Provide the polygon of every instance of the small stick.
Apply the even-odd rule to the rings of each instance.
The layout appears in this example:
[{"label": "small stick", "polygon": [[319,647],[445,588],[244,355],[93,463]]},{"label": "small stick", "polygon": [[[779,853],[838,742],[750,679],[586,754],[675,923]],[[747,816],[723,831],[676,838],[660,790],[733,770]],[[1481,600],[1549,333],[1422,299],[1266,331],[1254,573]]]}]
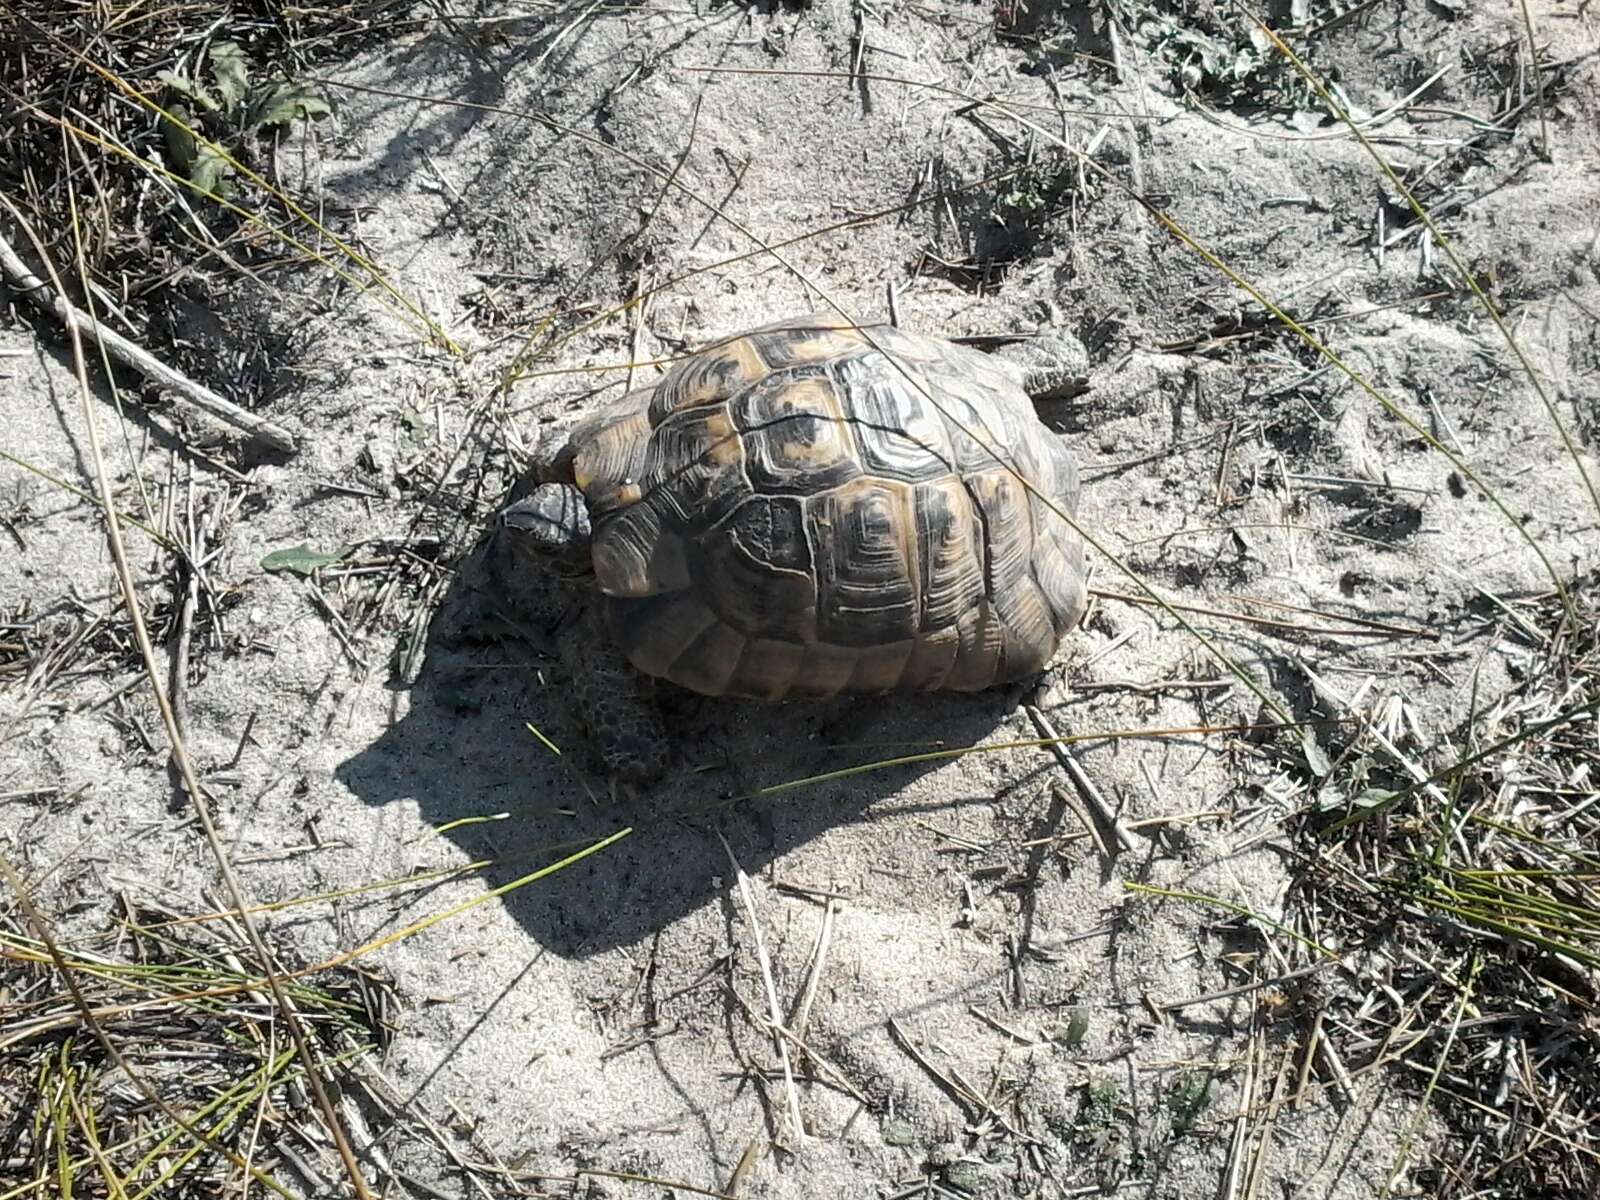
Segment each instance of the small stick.
[{"label": "small stick", "polygon": [[1431,496],[1435,493],[1429,488],[1393,484],[1389,482],[1330,475],[1289,473],[1287,477],[1298,482],[1332,487],[1355,488],[1384,489],[1394,492],[1404,492]]},{"label": "small stick", "polygon": [[894,1041],[930,1076],[935,1080],[948,1095],[967,1110],[972,1118],[976,1120],[993,1111],[984,1099],[962,1083],[957,1081],[934,1065],[928,1057],[918,1049],[893,1016],[888,1019],[887,1026]]},{"label": "small stick", "polygon": [[642,266],[636,274],[633,311],[634,323],[632,346],[625,385],[627,392],[634,389],[635,364],[642,360],[645,336],[645,314],[649,304],[649,293],[645,286]]},{"label": "small stick", "polygon": [[[185,554],[178,559],[179,578],[182,582],[182,596],[177,633],[173,643],[169,664],[169,696],[176,728],[181,738],[188,738],[188,680],[193,624],[200,597],[200,563],[204,554],[203,535],[197,527],[193,506],[193,482],[191,473],[189,484],[189,513]],[[173,786],[172,804],[175,811],[185,806],[181,776],[175,756],[170,757],[168,766]]]},{"label": "small stick", "polygon": [[1260,1194],[1261,1183],[1275,1139],[1274,1135],[1276,1123],[1284,1103],[1284,1085],[1289,1067],[1289,1058],[1285,1055],[1279,1059],[1278,1069],[1273,1080],[1265,1114],[1252,1131],[1251,1157],[1250,1168],[1244,1183],[1244,1195],[1248,1200],[1252,1200]]},{"label": "small stick", "polygon": [[[1220,508],[1225,507],[1233,501],[1233,492],[1229,485],[1229,477],[1231,470],[1236,433],[1238,422],[1236,418],[1229,422],[1225,432],[1223,448],[1218,463],[1215,481],[1215,503]],[[1198,390],[1198,377],[1195,384]]]},{"label": "small stick", "polygon": [[0,236],[0,272],[16,292],[81,335],[97,342],[112,358],[142,374],[148,381],[171,391],[186,402],[234,428],[258,438],[277,451],[292,452],[297,448],[294,438],[285,428],[251,413],[174,370],[131,341],[76,308],[26,267],[11,245]]},{"label": "small stick", "polygon": [[1250,1118],[1253,1108],[1252,1102],[1258,1093],[1263,1042],[1262,1032],[1258,1028],[1252,1031],[1245,1058],[1245,1070],[1241,1088],[1245,1103],[1232,1119],[1232,1128],[1222,1182],[1217,1193],[1226,1200],[1238,1200],[1241,1195],[1240,1183],[1250,1139]]},{"label": "small stick", "polygon": [[1148,695],[1155,695],[1178,691],[1207,692],[1221,690],[1235,686],[1237,681],[1232,678],[1186,679],[1157,680],[1146,683],[1132,680],[1110,679],[1075,685],[1080,692],[1111,691]]},{"label": "small stick", "polygon": [[949,1097],[966,1109],[976,1123],[989,1117],[1014,1138],[1025,1136],[969,1082],[953,1067],[947,1073],[933,1065],[933,1060],[921,1052],[895,1019],[890,1017],[890,1035],[915,1063],[933,1077]]},{"label": "small stick", "polygon": [[[1300,623],[1273,620],[1209,607],[1169,602],[1171,607],[1178,610],[1231,620],[1262,627],[1287,629],[1309,634],[1350,636],[1379,634],[1436,641],[1442,636],[1434,631],[1379,622],[1351,615],[1330,614],[1307,608],[1279,603],[1253,597],[1238,597],[1241,601],[1346,622],[1361,628],[1320,628]],[[1147,597],[1098,588],[1090,588],[1091,595],[1134,605],[1152,605],[1157,602]]]},{"label": "small stick", "polygon": [[[1220,819],[1230,815],[1227,810],[1215,809],[1211,810],[1198,810],[1166,816],[1159,816],[1126,823],[1129,831],[1141,831],[1149,828],[1207,819]],[[1086,833],[1066,833],[1025,840],[1019,845],[1024,849],[1059,841],[1073,841],[1092,836]]]},{"label": "small stick", "polygon": [[860,89],[863,113],[872,113],[872,106],[868,81],[862,70],[867,42],[865,34],[862,8],[861,4],[854,4],[852,13],[854,28],[852,39],[854,46],[853,62],[848,76]]},{"label": "small stick", "polygon": [[1300,1109],[1308,1094],[1311,1084],[1311,1076],[1317,1053],[1317,1044],[1321,1041],[1325,1009],[1319,1008],[1313,1021],[1312,1030],[1301,1047],[1301,1057],[1295,1091],[1290,1103],[1296,1110]]},{"label": "small stick", "polygon": [[1333,960],[1325,960],[1270,978],[1256,980],[1242,985],[1177,1001],[1160,1003],[1160,1007],[1164,1013],[1170,1013],[1187,1007],[1238,996],[1263,989],[1277,986],[1318,973],[1338,964]]},{"label": "small stick", "polygon": [[[1085,832],[1082,836],[1086,836],[1094,842],[1096,850],[1104,858],[1112,858],[1115,852],[1107,843],[1100,822],[1094,819],[1079,806],[1059,782],[1052,782],[1051,790],[1054,797],[1077,817]],[[1055,841],[1053,837],[1047,841]]]},{"label": "small stick", "polygon": [[791,1013],[789,1022],[797,1041],[803,1042],[808,1026],[810,1013],[825,966],[829,949],[837,903],[830,897],[825,904],[801,997]]},{"label": "small stick", "polygon": [[[831,1079],[836,1087],[847,1093],[861,1104],[869,1106],[871,1102],[851,1081],[842,1070],[804,1041],[789,1029],[782,1026],[772,1026],[773,1031],[794,1044],[809,1063],[822,1075]],[[770,1022],[761,1022],[770,1026]]]},{"label": "small stick", "polygon": [[[1134,189],[1142,194],[1145,189],[1145,182],[1140,144],[1132,120],[1124,121],[1131,173]],[[1122,39],[1118,33],[1125,34],[1118,20],[1113,16],[1107,22],[1107,30],[1111,44],[1114,67],[1119,83],[1128,84],[1128,65],[1123,53]],[[1141,106],[1145,106],[1146,93],[1142,89],[1137,93]],[[1136,66],[1132,73],[1136,75],[1140,74]],[[1143,82],[1142,76],[1139,81],[1142,86]]]},{"label": "small stick", "polygon": [[1033,1047],[1048,1044],[1044,1039],[1030,1037],[1006,1025],[990,1015],[977,1006],[969,1004],[968,1011],[974,1016],[995,1030],[1011,1038],[1026,1047]]},{"label": "small stick", "polygon": [[1121,849],[1131,851],[1137,846],[1133,836],[1110,809],[1097,787],[1059,739],[1059,735],[1043,711],[1033,704],[1024,707],[1040,736],[1053,741],[1049,748],[1059,764],[1072,780],[1080,795],[1102,828],[1112,833]]},{"label": "small stick", "polygon": [[1323,1014],[1320,1010],[1317,1019],[1317,1049],[1332,1077],[1335,1085],[1348,1102],[1354,1099],[1354,1093],[1351,1075],[1331,1041],[1320,1033]]},{"label": "small stick", "polygon": [[748,1180],[761,1156],[762,1145],[759,1138],[752,1138],[739,1159],[724,1191],[724,1196],[737,1197],[741,1195],[745,1184]]},{"label": "small stick", "polygon": [[750,922],[752,938],[766,993],[769,1009],[768,1019],[772,1027],[771,1031],[783,1072],[789,1119],[792,1124],[796,1148],[803,1147],[807,1137],[802,1116],[787,1044],[779,1031],[783,1028],[783,1020],[771,967],[748,878],[720,830],[715,830],[734,871],[737,888]]}]

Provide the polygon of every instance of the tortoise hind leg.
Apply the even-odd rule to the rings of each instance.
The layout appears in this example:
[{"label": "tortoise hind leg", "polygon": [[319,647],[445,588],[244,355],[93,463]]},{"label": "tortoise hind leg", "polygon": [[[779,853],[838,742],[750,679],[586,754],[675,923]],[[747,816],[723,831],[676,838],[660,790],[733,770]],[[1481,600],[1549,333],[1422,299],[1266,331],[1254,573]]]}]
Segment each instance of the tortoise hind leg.
[{"label": "tortoise hind leg", "polygon": [[563,655],[581,718],[596,744],[604,771],[613,781],[635,787],[646,785],[660,778],[670,766],[670,743],[660,715],[646,691],[646,683],[610,639],[593,609],[585,614],[580,635],[563,640]]}]

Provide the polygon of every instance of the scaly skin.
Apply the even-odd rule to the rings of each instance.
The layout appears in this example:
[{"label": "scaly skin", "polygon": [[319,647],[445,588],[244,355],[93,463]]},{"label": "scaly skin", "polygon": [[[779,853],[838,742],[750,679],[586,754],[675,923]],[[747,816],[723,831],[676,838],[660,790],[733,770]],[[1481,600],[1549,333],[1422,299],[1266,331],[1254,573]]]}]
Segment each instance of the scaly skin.
[{"label": "scaly skin", "polygon": [[1002,364],[1034,400],[1052,399],[1058,391],[1064,391],[1088,374],[1089,360],[1086,350],[1076,337],[1062,330],[1047,326],[1027,341],[1008,344],[993,353],[992,359]]},{"label": "scaly skin", "polygon": [[[583,577],[568,579],[561,590],[581,607],[581,618],[558,636],[560,658],[568,676],[579,719],[590,734],[606,774],[616,783],[635,789],[659,778],[670,766],[669,739],[648,690],[650,684],[633,669],[605,631],[598,611],[597,596]],[[561,576],[559,555],[539,555],[540,539],[529,534],[527,520],[512,524],[498,522],[490,543],[464,565],[481,614],[465,623],[479,626],[497,608],[517,619],[533,608],[532,598],[542,592],[545,604],[556,597],[550,594],[551,575]],[[587,529],[585,521],[583,545],[587,549]]]},{"label": "scaly skin", "polygon": [[653,782],[666,772],[670,764],[670,742],[656,707],[646,693],[646,682],[612,643],[592,605],[585,612],[579,629],[570,631],[562,640],[562,659],[568,671],[581,718],[597,744],[605,774],[624,784],[640,786]]}]

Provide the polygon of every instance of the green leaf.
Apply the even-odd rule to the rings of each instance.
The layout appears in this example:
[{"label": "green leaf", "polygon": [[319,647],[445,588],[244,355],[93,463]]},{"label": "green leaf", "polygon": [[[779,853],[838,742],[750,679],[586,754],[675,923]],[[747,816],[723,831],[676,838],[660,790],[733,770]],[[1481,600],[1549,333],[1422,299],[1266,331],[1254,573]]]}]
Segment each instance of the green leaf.
[{"label": "green leaf", "polygon": [[982,1163],[966,1160],[960,1160],[943,1169],[945,1181],[953,1187],[964,1192],[975,1193],[980,1190],[984,1181],[984,1171]]},{"label": "green leaf", "polygon": [[281,82],[264,89],[253,100],[248,128],[252,131],[277,125],[287,125],[298,120],[311,120],[330,115],[332,110],[326,99],[312,88],[293,82]]},{"label": "green leaf", "polygon": [[908,1121],[901,1118],[890,1118],[883,1123],[881,1133],[882,1139],[886,1145],[897,1147],[907,1147],[915,1144],[918,1139],[916,1128]]},{"label": "green leaf", "polygon": [[1301,746],[1309,769],[1319,778],[1326,778],[1332,770],[1332,763],[1328,756],[1317,741],[1314,733],[1309,728],[1301,730]]},{"label": "green leaf", "polygon": [[[169,89],[193,101],[206,110],[212,112],[221,112],[220,104],[197,82],[186,79],[171,71],[163,70],[157,73],[157,78],[167,85]],[[169,105],[170,109],[176,113],[176,107]],[[187,123],[193,123],[185,118]]]},{"label": "green leaf", "polygon": [[331,553],[313,550],[303,544],[296,547],[272,551],[263,557],[260,564],[262,569],[269,572],[288,572],[307,577],[321,567],[340,562],[348,552],[348,548]]},{"label": "green leaf", "polygon": [[1212,1076],[1210,1072],[1184,1071],[1176,1078],[1169,1088],[1166,1098],[1167,1107],[1172,1117],[1174,1131],[1180,1133],[1188,1131],[1211,1101]]},{"label": "green leaf", "polygon": [[1352,807],[1359,810],[1376,809],[1390,804],[1400,794],[1395,791],[1377,787],[1372,787],[1364,790],[1354,797],[1351,803]]},{"label": "green leaf", "polygon": [[170,164],[175,171],[185,176],[189,176],[195,164],[197,153],[197,142],[189,130],[193,125],[194,115],[187,105],[175,102],[168,105],[168,111],[173,119],[164,116],[160,122]]},{"label": "green leaf", "polygon": [[1087,1010],[1080,1007],[1074,1007],[1066,1011],[1065,1019],[1057,1022],[1048,1034],[1050,1039],[1072,1050],[1081,1048],[1089,1030],[1090,1022]]},{"label": "green leaf", "polygon": [[216,146],[207,142],[198,142],[195,146],[195,158],[187,173],[190,180],[201,190],[215,197],[224,198],[232,194],[235,190],[231,179],[232,165]]},{"label": "green leaf", "polygon": [[235,42],[225,41],[212,44],[209,55],[211,70],[222,98],[222,107],[229,112],[238,111],[248,92],[248,66],[242,48]]}]

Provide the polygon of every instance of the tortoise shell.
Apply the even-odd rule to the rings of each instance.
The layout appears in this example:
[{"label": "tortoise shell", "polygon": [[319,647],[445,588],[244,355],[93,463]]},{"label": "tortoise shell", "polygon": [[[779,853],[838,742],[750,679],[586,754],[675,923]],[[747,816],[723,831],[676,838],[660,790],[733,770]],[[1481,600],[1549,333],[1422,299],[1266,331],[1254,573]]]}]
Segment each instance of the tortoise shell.
[{"label": "tortoise shell", "polygon": [[982,353],[890,327],[840,328],[813,317],[769,326],[719,343],[678,364],[651,389],[635,392],[576,427],[553,462],[553,476],[581,488],[591,514],[593,567],[609,632],[637,670],[704,694],[774,700],[865,692],[979,690],[1025,677],[1044,667],[1085,608],[1082,541],[1039,495],[1072,514],[1080,491],[1074,460],[1040,420],[1020,384]]}]

